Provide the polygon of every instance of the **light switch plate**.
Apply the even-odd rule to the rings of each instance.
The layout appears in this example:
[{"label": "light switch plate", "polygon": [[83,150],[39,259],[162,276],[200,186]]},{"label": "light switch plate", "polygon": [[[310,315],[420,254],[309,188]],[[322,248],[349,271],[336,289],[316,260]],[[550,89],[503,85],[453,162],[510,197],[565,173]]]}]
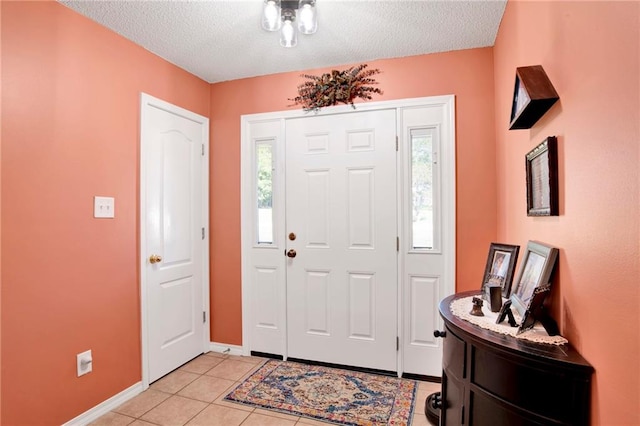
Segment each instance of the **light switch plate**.
[{"label": "light switch plate", "polygon": [[94,196],[94,218],[115,218],[115,202],[113,197]]}]

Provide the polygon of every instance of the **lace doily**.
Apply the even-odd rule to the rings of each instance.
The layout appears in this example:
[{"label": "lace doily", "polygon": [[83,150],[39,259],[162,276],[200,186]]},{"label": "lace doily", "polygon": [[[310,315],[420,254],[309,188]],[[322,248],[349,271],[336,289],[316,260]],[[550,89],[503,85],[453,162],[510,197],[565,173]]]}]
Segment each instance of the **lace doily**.
[{"label": "lace doily", "polygon": [[[559,335],[555,336],[549,336],[545,329],[540,323],[536,323],[534,327],[521,334],[515,335],[519,327],[511,327],[506,320],[500,324],[496,324],[498,313],[491,312],[487,302],[483,304],[482,311],[485,315],[481,317],[469,314],[472,306],[472,300],[474,296],[453,300],[450,305],[450,309],[453,315],[466,321],[484,328],[498,333],[508,335],[520,339],[541,343],[560,345],[568,343],[567,339]],[[519,314],[512,309],[516,322],[520,323],[521,321]]]}]

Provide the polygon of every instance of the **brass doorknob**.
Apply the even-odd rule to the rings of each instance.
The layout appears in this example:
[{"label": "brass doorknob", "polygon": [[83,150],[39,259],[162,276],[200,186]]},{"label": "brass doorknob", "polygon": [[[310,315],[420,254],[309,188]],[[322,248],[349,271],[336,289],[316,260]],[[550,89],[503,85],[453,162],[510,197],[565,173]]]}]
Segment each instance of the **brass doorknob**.
[{"label": "brass doorknob", "polygon": [[286,254],[287,256],[291,258],[295,258],[297,254],[295,250],[294,249],[290,249]]},{"label": "brass doorknob", "polygon": [[159,255],[151,255],[149,259],[149,262],[152,264],[158,263],[162,261],[162,257]]}]

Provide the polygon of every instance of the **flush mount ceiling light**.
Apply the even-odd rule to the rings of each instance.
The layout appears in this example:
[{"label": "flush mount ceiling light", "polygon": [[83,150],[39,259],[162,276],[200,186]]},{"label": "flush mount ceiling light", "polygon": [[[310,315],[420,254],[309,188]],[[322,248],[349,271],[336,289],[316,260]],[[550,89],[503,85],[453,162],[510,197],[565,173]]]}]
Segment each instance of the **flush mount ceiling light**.
[{"label": "flush mount ceiling light", "polygon": [[314,34],[317,30],[317,23],[316,0],[264,0],[262,19],[262,28],[267,31],[273,32],[280,31],[280,44],[284,47],[295,47],[297,43],[297,32],[304,34]]}]

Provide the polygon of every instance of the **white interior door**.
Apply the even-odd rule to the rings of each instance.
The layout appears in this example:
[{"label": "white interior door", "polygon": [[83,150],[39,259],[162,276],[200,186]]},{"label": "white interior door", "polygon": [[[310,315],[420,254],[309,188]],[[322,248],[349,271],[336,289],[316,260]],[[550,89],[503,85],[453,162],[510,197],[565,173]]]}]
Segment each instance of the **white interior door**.
[{"label": "white interior door", "polygon": [[143,365],[148,369],[148,381],[152,382],[205,351],[204,342],[208,340],[205,315],[206,311],[205,284],[208,274],[205,233],[208,203],[207,188],[203,188],[208,169],[204,150],[208,143],[208,119],[143,94],[142,101],[141,146],[141,244],[143,315],[143,339],[146,343]]},{"label": "white interior door", "polygon": [[288,357],[392,371],[397,371],[397,255],[396,152],[396,111],[390,109],[335,115],[307,117],[286,120],[286,235],[295,234],[295,239],[288,237],[286,247],[289,256],[286,263]]}]

